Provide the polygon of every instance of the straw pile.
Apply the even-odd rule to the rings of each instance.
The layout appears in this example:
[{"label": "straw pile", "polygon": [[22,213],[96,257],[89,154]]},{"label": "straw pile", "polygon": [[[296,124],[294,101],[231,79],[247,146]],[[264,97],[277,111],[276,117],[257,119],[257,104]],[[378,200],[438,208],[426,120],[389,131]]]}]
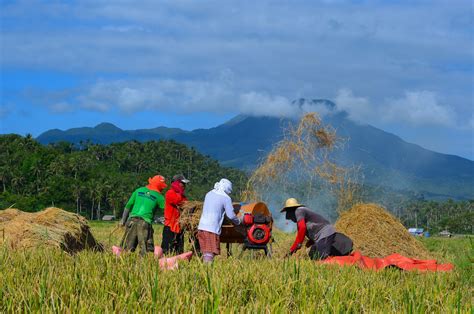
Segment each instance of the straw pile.
[{"label": "straw pile", "polygon": [[[314,167],[314,162],[321,158],[325,158],[336,142],[336,136],[335,131],[323,125],[319,117],[316,113],[309,113],[302,117],[297,126],[289,126],[285,131],[285,135],[283,140],[276,144],[272,151],[267,155],[265,159],[253,173],[247,184],[247,189],[244,193],[244,197],[250,193],[255,186],[265,185],[278,179],[285,175],[295,167]],[[318,155],[316,152],[323,153]]]},{"label": "straw pile", "polygon": [[394,217],[381,207],[375,204],[359,204],[346,211],[341,214],[335,225],[336,230],[345,234],[353,240],[354,244],[354,250],[361,251],[362,254],[372,257],[384,257],[394,253],[398,253],[413,258],[424,259],[428,259],[432,258],[429,253],[422,244],[409,233],[399,220]]},{"label": "straw pile", "polygon": [[189,231],[193,231],[193,233],[197,229],[202,211],[203,207],[203,202],[197,201],[187,201],[180,207],[181,211],[179,221],[180,226],[182,230]]},{"label": "straw pile", "polygon": [[325,185],[338,201],[338,210],[349,209],[355,203],[356,183],[354,169],[347,169],[338,165],[331,160],[331,151],[339,145],[340,141],[337,137],[335,130],[331,127],[323,124],[317,113],[312,112],[305,115],[301,118],[297,125],[291,125],[284,130],[284,138],[274,146],[272,150],[254,172],[247,182],[246,188],[242,194],[242,201],[258,201],[265,200],[265,195],[273,195],[276,187],[284,191],[289,190],[297,183],[304,183],[307,188],[306,195],[315,195],[314,187]]},{"label": "straw pile", "polygon": [[25,249],[43,247],[52,247],[59,248],[69,253],[74,253],[86,249],[91,249],[99,251],[103,249],[102,245],[97,242],[92,235],[87,224],[87,220],[83,217],[54,207],[50,207],[40,212],[34,213],[23,212],[17,209],[10,208],[5,210],[0,210],[0,245],[6,245],[13,249]]},{"label": "straw pile", "polygon": [[22,213],[20,210],[13,208],[9,208],[2,211],[0,211],[0,223],[11,220]]}]

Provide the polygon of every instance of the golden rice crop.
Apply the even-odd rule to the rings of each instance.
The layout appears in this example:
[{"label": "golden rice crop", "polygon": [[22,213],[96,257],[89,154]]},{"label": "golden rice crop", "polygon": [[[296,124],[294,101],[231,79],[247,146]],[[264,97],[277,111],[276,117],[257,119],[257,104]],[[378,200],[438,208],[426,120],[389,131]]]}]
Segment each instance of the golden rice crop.
[{"label": "golden rice crop", "polygon": [[[293,240],[294,235],[276,231],[274,247],[277,257],[272,259],[252,259],[249,254],[239,258],[222,256],[211,266],[203,265],[196,257],[173,272],[162,271],[152,257],[140,258],[138,254],[130,254],[117,258],[110,253],[83,251],[73,255],[65,254],[61,251],[43,249],[23,251],[11,251],[0,247],[0,312],[10,313],[17,312],[194,312],[258,313],[265,312],[287,313],[300,312],[304,313],[325,312],[383,313],[394,312],[427,313],[448,313],[453,312],[470,313],[472,305],[472,270],[469,261],[464,259],[471,254],[469,239],[425,239],[429,247],[440,252],[444,261],[456,261],[456,269],[450,273],[431,273],[403,272],[393,269],[376,272],[350,267],[319,265],[306,258],[278,259],[288,248],[287,244]],[[108,223],[93,223],[92,233],[104,243],[115,225]],[[160,243],[162,229],[155,226],[155,242]],[[117,243],[120,239],[120,234],[113,234],[113,242]]]}]

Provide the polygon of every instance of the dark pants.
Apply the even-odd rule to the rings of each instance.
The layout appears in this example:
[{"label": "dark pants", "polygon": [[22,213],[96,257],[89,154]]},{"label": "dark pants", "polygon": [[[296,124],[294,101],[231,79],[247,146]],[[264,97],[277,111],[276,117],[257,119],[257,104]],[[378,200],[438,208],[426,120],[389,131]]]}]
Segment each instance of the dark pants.
[{"label": "dark pants", "polygon": [[127,222],[125,234],[122,243],[123,249],[126,250],[135,251],[138,245],[140,248],[140,255],[144,255],[148,252],[153,252],[154,248],[153,233],[154,233],[152,225],[140,218],[133,217]]},{"label": "dark pants", "polygon": [[314,260],[317,259],[325,259],[330,256],[344,256],[349,255],[352,251],[353,244],[350,238],[341,233],[336,233],[328,237],[322,239],[316,242],[312,246],[309,252],[310,258]]},{"label": "dark pants", "polygon": [[184,232],[178,233],[176,233],[172,232],[169,226],[164,226],[162,235],[163,237],[161,246],[164,254],[174,253],[176,254],[180,254],[184,252]]}]

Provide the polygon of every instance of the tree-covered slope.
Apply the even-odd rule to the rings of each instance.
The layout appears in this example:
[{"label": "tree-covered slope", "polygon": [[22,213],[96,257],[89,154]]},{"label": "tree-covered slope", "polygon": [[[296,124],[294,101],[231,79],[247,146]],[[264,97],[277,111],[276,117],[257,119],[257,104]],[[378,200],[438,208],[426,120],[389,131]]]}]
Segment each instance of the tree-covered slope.
[{"label": "tree-covered slope", "polygon": [[218,162],[187,147],[174,141],[151,141],[144,143],[133,141],[108,145],[86,144],[79,150],[69,143],[62,142],[45,146],[30,137],[23,137],[16,135],[1,135],[0,140],[0,208],[14,206],[23,210],[34,211],[52,205],[62,207],[96,217],[105,211],[119,213],[134,189],[147,184],[147,179],[157,173],[164,175],[169,180],[173,175],[182,173],[191,180],[187,192],[189,199],[202,199],[220,178],[226,177],[234,183],[234,194],[237,198],[246,180],[245,174],[239,170],[221,167]]}]

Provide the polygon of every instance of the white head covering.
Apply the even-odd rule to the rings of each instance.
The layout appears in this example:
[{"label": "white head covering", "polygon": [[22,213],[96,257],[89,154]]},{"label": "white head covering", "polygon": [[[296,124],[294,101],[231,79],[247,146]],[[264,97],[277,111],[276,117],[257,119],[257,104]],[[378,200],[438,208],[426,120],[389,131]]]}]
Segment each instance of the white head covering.
[{"label": "white head covering", "polygon": [[229,194],[232,192],[232,184],[230,180],[224,178],[219,181],[220,182],[215,183],[213,192],[214,191],[218,194],[228,195]]}]

